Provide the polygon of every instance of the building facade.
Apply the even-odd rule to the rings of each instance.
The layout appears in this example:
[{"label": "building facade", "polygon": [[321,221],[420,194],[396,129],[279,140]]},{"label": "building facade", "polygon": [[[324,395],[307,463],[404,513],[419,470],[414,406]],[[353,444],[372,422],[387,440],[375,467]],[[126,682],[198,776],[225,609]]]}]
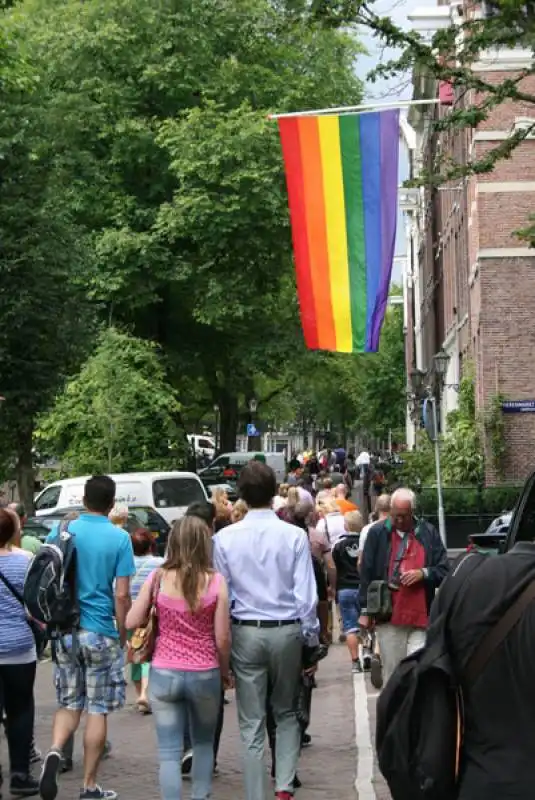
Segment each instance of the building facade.
[{"label": "building facade", "polygon": [[[517,234],[535,213],[535,136],[530,136],[518,146],[510,158],[498,161],[492,171],[408,192],[404,209],[410,244],[406,278],[407,294],[406,356],[408,373],[415,369],[430,372],[436,352],[444,351],[450,356],[440,398],[441,420],[445,427],[448,413],[457,407],[459,382],[469,362],[473,368],[477,410],[483,414],[501,408],[502,401],[535,401],[535,374],[530,358],[535,346],[535,252]],[[470,106],[481,100],[473,91],[463,95],[425,75],[414,76],[414,98],[441,101],[431,106],[412,107],[409,120],[415,134],[410,166],[414,178],[425,172],[433,173],[438,158],[450,159],[459,164],[481,159],[520,127],[535,124],[535,105],[506,101],[492,110],[487,120],[471,130],[437,132],[434,123],[463,105]],[[487,483],[503,479],[520,482],[535,468],[535,413],[503,413],[505,456],[499,467],[489,448],[487,455]],[[534,61],[531,51],[482,52],[475,68],[488,83],[497,84],[516,76]],[[455,24],[472,10],[456,2],[450,6],[449,24]],[[535,75],[524,78],[518,86],[535,97]],[[417,421],[408,414],[408,444],[414,443]],[[444,5],[429,10],[430,20],[436,14],[444,24]]]}]

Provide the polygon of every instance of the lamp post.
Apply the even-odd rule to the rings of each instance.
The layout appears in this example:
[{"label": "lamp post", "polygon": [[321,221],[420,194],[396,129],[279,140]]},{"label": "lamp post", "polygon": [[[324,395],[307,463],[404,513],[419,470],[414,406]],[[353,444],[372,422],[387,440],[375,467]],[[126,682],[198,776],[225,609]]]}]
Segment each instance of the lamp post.
[{"label": "lamp post", "polygon": [[[249,406],[250,418],[251,425],[255,425],[255,417],[258,405],[256,398],[254,396],[250,398],[248,406]],[[258,437],[255,435],[248,435],[248,452],[254,451],[256,442]]]},{"label": "lamp post", "polygon": [[[424,424],[430,440],[433,444],[434,450],[437,491],[438,521],[439,533],[445,547],[447,546],[447,542],[441,471],[439,432],[437,408],[437,402],[432,382],[426,380],[427,376],[422,370],[416,370],[411,373],[411,386],[414,397],[418,401],[424,397]],[[443,376],[447,367],[447,361],[439,357],[438,361],[434,361],[434,373],[440,380],[440,369]]]},{"label": "lamp post", "polygon": [[215,454],[217,455],[219,448],[219,406],[216,402],[213,407],[214,412],[215,416],[215,429],[214,433],[215,447]]}]

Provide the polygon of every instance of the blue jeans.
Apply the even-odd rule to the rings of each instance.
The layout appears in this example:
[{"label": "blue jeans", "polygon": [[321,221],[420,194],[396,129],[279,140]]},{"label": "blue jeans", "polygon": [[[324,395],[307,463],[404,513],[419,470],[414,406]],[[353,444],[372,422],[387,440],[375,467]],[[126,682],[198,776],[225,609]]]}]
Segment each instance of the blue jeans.
[{"label": "blue jeans", "polygon": [[160,768],[160,787],[162,800],[180,800],[182,779],[181,762],[184,746],[184,733],[189,719],[193,743],[192,788],[191,800],[205,800],[210,797],[213,772],[213,743],[218,719],[221,688],[221,678],[219,668],[198,672],[190,672],[174,670],[163,670],[152,667],[149,682],[149,694],[156,727]]},{"label": "blue jeans", "polygon": [[346,634],[358,634],[360,631],[359,627],[360,607],[360,598],[358,589],[342,589],[338,591],[338,600],[343,631]]}]

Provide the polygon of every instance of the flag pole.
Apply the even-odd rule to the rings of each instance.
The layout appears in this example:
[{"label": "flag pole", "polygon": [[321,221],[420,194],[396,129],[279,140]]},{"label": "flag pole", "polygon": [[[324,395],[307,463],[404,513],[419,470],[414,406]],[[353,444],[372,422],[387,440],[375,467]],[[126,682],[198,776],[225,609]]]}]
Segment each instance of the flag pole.
[{"label": "flag pole", "polygon": [[353,106],[347,106],[295,112],[268,115],[268,119],[274,120],[299,116],[320,115],[351,113],[371,113],[380,109],[389,109],[406,108],[421,105],[435,105],[441,102],[438,98],[429,99],[411,100],[392,102],[383,102]]}]

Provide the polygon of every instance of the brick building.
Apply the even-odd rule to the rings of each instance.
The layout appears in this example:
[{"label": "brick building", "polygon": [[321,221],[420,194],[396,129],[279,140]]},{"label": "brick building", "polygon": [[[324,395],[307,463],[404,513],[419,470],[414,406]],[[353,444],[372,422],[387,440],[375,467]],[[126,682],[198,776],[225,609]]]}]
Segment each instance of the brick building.
[{"label": "brick building", "polygon": [[[435,354],[443,349],[450,357],[440,400],[443,426],[448,413],[457,406],[459,381],[466,362],[474,362],[477,410],[481,412],[498,403],[498,397],[513,401],[535,401],[535,372],[531,359],[535,350],[535,251],[515,235],[535,212],[535,137],[531,136],[520,145],[509,160],[499,161],[491,173],[465,178],[435,187],[410,190],[402,201],[409,238],[409,254],[406,281],[407,368],[431,371]],[[520,127],[535,123],[535,105],[507,102],[494,109],[486,121],[471,131],[437,133],[432,123],[463,103],[469,106],[478,100],[472,91],[462,98],[427,75],[414,75],[413,98],[441,100],[434,106],[413,106],[408,119],[414,131],[414,146],[410,153],[412,175],[432,169],[438,155],[450,156],[458,163],[480,158]],[[507,480],[520,482],[535,466],[535,413],[504,413],[506,453],[502,473]],[[533,53],[520,49],[511,51],[483,52],[474,68],[490,83],[501,83],[533,63]],[[439,24],[456,24],[469,10],[457,2],[417,11],[415,17]],[[520,83],[523,90],[535,96],[535,76],[530,76]],[[487,482],[493,482],[499,477],[488,452]],[[414,442],[414,421],[408,416],[408,444]]]}]

